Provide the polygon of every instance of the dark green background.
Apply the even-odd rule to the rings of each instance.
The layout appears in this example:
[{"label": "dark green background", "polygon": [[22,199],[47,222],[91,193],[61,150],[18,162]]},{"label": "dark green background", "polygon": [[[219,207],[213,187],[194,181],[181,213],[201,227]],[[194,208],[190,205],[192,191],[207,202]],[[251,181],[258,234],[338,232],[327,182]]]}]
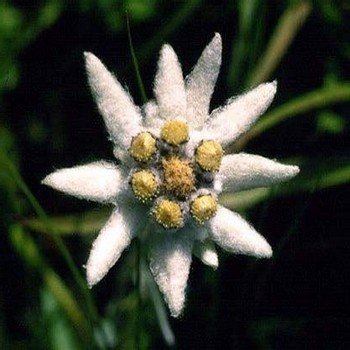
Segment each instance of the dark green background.
[{"label": "dark green background", "polygon": [[[301,164],[301,176],[293,182],[272,189],[262,201],[253,199],[237,207],[269,241],[276,253],[272,261],[256,261],[252,258],[232,256],[220,251],[220,265],[216,273],[194,259],[189,282],[187,306],[183,318],[169,320],[179,349],[348,349],[350,345],[349,270],[350,242],[347,224],[349,213],[349,106],[350,94],[348,65],[350,57],[349,30],[350,4],[346,1],[255,1],[166,1],[148,0],[12,1],[1,1],[0,6],[0,193],[0,349],[17,349],[135,348],[138,341],[141,348],[166,348],[150,298],[144,299],[140,313],[132,277],[134,268],[133,245],[92,293],[100,316],[92,323],[77,283],[70,273],[50,230],[36,229],[29,219],[38,217],[22,184],[27,185],[50,217],[72,215],[76,218],[86,211],[105,216],[106,210],[91,203],[64,196],[40,185],[41,179],[56,168],[67,167],[99,159],[113,159],[112,148],[87,86],[82,53],[92,51],[127,85],[136,102],[142,103],[132,63],[125,22],[125,9],[130,19],[132,37],[147,95],[152,97],[152,85],[159,49],[164,42],[169,42],[178,54],[186,75],[216,31],[222,34],[223,42],[223,65],[212,101],[212,108],[248,88],[274,33],[288,11],[297,12],[304,5],[310,10],[266,80],[278,79],[278,91],[270,112],[289,104],[283,120],[245,145],[245,151]],[[81,273],[95,234],[73,230],[62,238]],[[87,331],[79,328],[64,302],[69,299],[49,278],[54,271],[67,287],[88,322]],[[280,35],[282,43],[298,22],[297,13],[290,25],[284,27]],[[311,91],[321,92],[317,105],[311,104]],[[142,330],[136,332],[135,319],[139,318]],[[306,108],[300,112],[300,97]],[[15,173],[21,174],[23,182],[16,178]],[[235,200],[234,194],[226,201]]]}]

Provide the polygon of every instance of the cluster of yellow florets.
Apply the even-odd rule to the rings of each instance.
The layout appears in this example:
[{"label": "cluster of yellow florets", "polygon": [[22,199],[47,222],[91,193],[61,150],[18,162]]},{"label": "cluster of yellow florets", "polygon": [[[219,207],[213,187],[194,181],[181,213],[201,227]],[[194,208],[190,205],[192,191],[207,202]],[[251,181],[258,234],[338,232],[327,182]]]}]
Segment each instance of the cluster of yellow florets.
[{"label": "cluster of yellow florets", "polygon": [[[156,222],[167,229],[177,229],[184,225],[184,203],[196,190],[197,177],[196,170],[200,169],[205,172],[214,173],[219,170],[223,154],[222,146],[214,140],[203,140],[196,149],[194,160],[183,159],[179,154],[179,148],[189,140],[189,129],[187,124],[180,120],[166,121],[161,129],[159,142],[150,132],[142,132],[133,138],[129,151],[134,160],[139,163],[140,169],[132,174],[130,182],[133,193],[138,200],[144,203],[149,203],[159,195],[165,196],[156,201],[151,212]],[[216,214],[217,208],[217,200],[212,194],[198,196],[189,204],[191,217],[199,224],[203,224]],[[171,151],[162,157],[156,157],[160,142],[166,143]]]}]

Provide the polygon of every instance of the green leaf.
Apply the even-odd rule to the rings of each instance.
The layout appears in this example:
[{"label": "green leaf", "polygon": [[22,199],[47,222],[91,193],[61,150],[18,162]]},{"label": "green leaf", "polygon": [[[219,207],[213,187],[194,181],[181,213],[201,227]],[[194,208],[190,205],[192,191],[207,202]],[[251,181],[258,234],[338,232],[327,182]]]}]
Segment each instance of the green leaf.
[{"label": "green leaf", "polygon": [[147,266],[143,266],[143,273],[147,287],[148,285],[150,295],[153,303],[157,318],[159,326],[165,341],[168,346],[175,346],[175,337],[170,325],[166,308],[165,308],[163,300],[152,276]]},{"label": "green leaf", "polygon": [[338,103],[350,101],[350,82],[343,82],[345,83],[340,83],[331,87],[326,87],[315,90],[293,99],[278,107],[268,113],[258,121],[256,125],[251,128],[248,132],[241,137],[229,148],[228,152],[237,151],[241,150],[250,140],[257,137],[266,131],[276,126],[287,119],[302,115],[315,109],[323,108]]},{"label": "green leaf", "polygon": [[68,320],[63,312],[60,305],[51,290],[45,288],[42,290],[41,297],[41,306],[42,312],[44,319],[44,326],[47,334],[46,335],[50,343],[50,349],[54,349],[61,350],[61,349],[70,350],[81,349],[77,338]]},{"label": "green leaf", "polygon": [[251,53],[256,51],[257,48],[252,46],[253,41],[258,46],[259,41],[254,41],[254,37],[257,33],[256,28],[262,20],[263,15],[263,11],[260,10],[263,5],[263,2],[255,0],[248,1],[242,0],[238,4],[238,33],[233,43],[232,47],[231,62],[230,60],[229,71],[227,77],[227,81],[230,88],[236,91],[243,75],[247,69],[246,64],[247,58]]},{"label": "green leaf", "polygon": [[[84,235],[89,234],[94,234],[98,232],[102,227],[108,219],[110,215],[111,209],[107,208],[85,212],[80,214],[73,214],[55,217],[51,217],[50,220],[51,225],[55,228],[55,232],[60,235],[70,235],[75,233]],[[48,233],[48,229],[44,222],[38,218],[34,218],[36,219],[24,220],[22,223],[29,228],[35,231],[47,234]]]},{"label": "green leaf", "polygon": [[125,7],[128,12],[133,19],[138,22],[143,21],[155,15],[156,15],[156,9],[157,1],[155,0],[125,0]]},{"label": "green leaf", "polygon": [[320,132],[324,132],[332,134],[338,134],[343,132],[346,126],[346,121],[339,115],[335,113],[329,111],[325,111],[325,112],[320,113],[317,119],[317,128]]},{"label": "green leaf", "polygon": [[4,171],[8,174],[15,185],[22,191],[28,202],[32,207],[38,216],[45,225],[50,234],[50,236],[64,259],[83,295],[89,312],[92,319],[97,320],[97,311],[93,300],[84,278],[83,278],[63,240],[55,231],[55,229],[51,224],[50,219],[41,205],[25,182],[14,163],[5,150],[0,148],[0,171]]},{"label": "green leaf", "polygon": [[296,4],[293,4],[287,8],[280,18],[268,44],[265,50],[255,68],[250,75],[250,77],[246,86],[249,87],[254,87],[270,78],[271,74],[273,73],[293,42],[297,34],[305,22],[311,12],[312,6],[309,1],[300,1]]},{"label": "green leaf", "polygon": [[198,9],[203,0],[190,0],[183,2],[178,2],[183,4],[169,17],[164,21],[164,25],[157,29],[153,36],[142,45],[139,50],[136,50],[136,56],[142,58],[143,62],[150,58],[154,51],[158,49],[164,41],[168,37],[173,34],[186,23],[186,21],[190,18],[194,11]]},{"label": "green leaf", "polygon": [[48,290],[55,296],[56,300],[66,313],[68,317],[79,332],[82,339],[88,339],[91,332],[90,326],[85,315],[81,310],[71,291],[48,264],[42,255],[36,243],[25,231],[22,226],[18,224],[10,225],[9,232],[9,238],[12,244],[18,253],[29,267],[37,271],[41,276]]}]

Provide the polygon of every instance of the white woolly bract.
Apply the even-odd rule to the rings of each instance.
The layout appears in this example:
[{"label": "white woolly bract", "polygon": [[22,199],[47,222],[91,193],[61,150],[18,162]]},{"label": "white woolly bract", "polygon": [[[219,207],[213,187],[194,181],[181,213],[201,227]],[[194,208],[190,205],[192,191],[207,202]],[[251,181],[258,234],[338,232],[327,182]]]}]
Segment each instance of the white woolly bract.
[{"label": "white woolly bract", "polygon": [[219,263],[217,251],[213,242],[209,240],[205,240],[204,242],[196,241],[193,248],[193,254],[197,256],[203,263],[211,267],[215,270],[217,269]]},{"label": "white woolly bract", "polygon": [[242,153],[239,154],[227,155],[223,157],[220,170],[215,179],[214,188],[221,192],[228,191],[232,191],[234,192],[251,188],[271,186],[272,185],[290,179],[299,173],[299,169],[297,166],[285,165],[261,156]]},{"label": "white woolly bract", "polygon": [[225,106],[213,111],[206,127],[208,132],[212,134],[212,138],[216,140],[225,146],[234,141],[239,136],[248,130],[260,115],[264,113],[271,103],[276,92],[277,86],[277,82],[276,81],[269,83],[265,83],[260,85],[254,89],[229,101]]},{"label": "white woolly bract", "polygon": [[239,215],[223,207],[219,207],[217,214],[209,221],[209,227],[212,239],[220,246],[224,249],[232,253],[254,256],[258,258],[268,258],[272,256],[272,249],[265,239],[258,233]]},{"label": "white woolly bract", "polygon": [[186,79],[187,105],[187,118],[190,125],[194,128],[201,129],[209,115],[209,110],[210,100],[215,87],[216,82],[220,69],[221,64],[222,42],[220,34],[216,33],[214,37],[204,50],[202,54],[191,72]]},{"label": "white woolly bract", "polygon": [[159,109],[160,114],[163,119],[186,118],[186,94],[184,81],[181,67],[176,54],[170,45],[164,45],[161,50],[154,85],[154,92]]},{"label": "white woolly bract", "polygon": [[101,280],[116,262],[124,250],[130,243],[132,236],[131,230],[132,226],[130,222],[126,220],[122,214],[117,210],[115,210],[104,227],[103,227],[95,241],[93,243],[89,258],[86,265],[87,282],[90,288]]},{"label": "white woolly bract", "polygon": [[192,255],[191,257],[193,241],[181,235],[181,231],[173,234],[166,234],[159,233],[150,247],[150,269],[161,292],[162,292],[170,310],[172,317],[179,317],[185,305],[185,291],[189,274]]},{"label": "white woolly bract", "polygon": [[152,130],[156,130],[159,134],[159,131],[163,125],[164,124],[164,120],[160,115],[158,106],[154,100],[149,101],[143,105],[142,109],[145,117],[144,118],[144,123],[146,128],[151,128]]},{"label": "white woolly bract", "polygon": [[100,202],[107,202],[111,203],[115,202],[118,195],[123,188],[125,180],[121,172],[114,164],[103,161],[100,161],[70,168],[66,168],[58,170],[50,174],[43,179],[42,183],[62,192],[80,198]]},{"label": "white woolly bract", "polygon": [[[202,140],[215,140],[224,147],[246,131],[269,106],[276,92],[276,82],[262,84],[249,92],[230,100],[224,107],[214,110],[208,119],[210,100],[220,70],[222,46],[220,34],[216,34],[207,46],[192,71],[184,81],[181,66],[173,49],[168,45],[164,45],[161,51],[154,86],[155,100],[151,100],[140,109],[136,106],[128,93],[94,54],[85,53],[88,81],[99,110],[114,144],[113,153],[122,163],[121,167],[103,161],[55,171],[44,179],[43,183],[68,194],[81,198],[118,205],[94,242],[86,267],[87,279],[90,288],[100,281],[119,258],[134,236],[147,226],[152,210],[152,203],[145,205],[137,201],[128,182],[135,169],[148,168],[153,172],[158,180],[162,179],[161,168],[157,164],[168,147],[162,140],[157,142],[158,154],[147,164],[137,164],[128,151],[133,137],[142,131],[150,132],[155,138],[159,138],[164,122],[170,119],[179,119],[188,122],[190,140],[178,149],[180,157],[186,158],[194,164],[195,150]],[[219,206],[217,213],[202,227],[191,222],[190,201],[199,195],[209,193],[216,197],[222,191],[236,191],[261,186],[266,186],[289,179],[298,173],[299,167],[284,165],[259,156],[244,154],[224,156],[219,172],[211,174],[201,172],[198,178],[197,188],[181,206],[184,216],[184,226],[177,230],[155,229],[142,242],[148,242],[150,268],[173,316],[178,317],[184,308],[186,287],[190,269],[192,252],[206,264],[216,269],[218,265],[218,256],[213,242],[232,253],[250,255],[261,258],[271,257],[273,251],[265,239],[259,234],[239,215]],[[214,178],[214,186],[208,183]]]},{"label": "white woolly bract", "polygon": [[91,53],[85,53],[86,67],[90,87],[99,110],[104,119],[108,131],[112,139],[117,145],[127,149],[133,136],[139,132],[141,123],[141,115],[139,109],[133,102],[131,97],[124,89],[114,76],[109,72],[98,58]]}]

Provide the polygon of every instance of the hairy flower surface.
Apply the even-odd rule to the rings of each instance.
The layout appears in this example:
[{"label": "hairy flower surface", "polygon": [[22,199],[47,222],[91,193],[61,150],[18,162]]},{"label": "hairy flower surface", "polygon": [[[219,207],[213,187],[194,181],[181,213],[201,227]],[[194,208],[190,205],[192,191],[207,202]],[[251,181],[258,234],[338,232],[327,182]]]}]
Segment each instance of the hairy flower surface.
[{"label": "hairy flower surface", "polygon": [[87,75],[92,92],[114,146],[114,155],[122,164],[102,161],[55,171],[44,179],[43,183],[68,194],[81,198],[115,205],[112,214],[94,242],[86,266],[87,280],[90,287],[98,283],[115,263],[131,241],[148,223],[151,227],[144,243],[147,247],[151,271],[169,307],[171,314],[176,317],[181,314],[185,301],[185,292],[193,253],[206,264],[214,268],[218,267],[218,258],[214,243],[232,253],[249,255],[259,258],[270,258],[273,250],[263,237],[239,215],[218,204],[218,195],[223,192],[235,192],[251,188],[268,186],[290,179],[299,172],[298,167],[278,163],[260,156],[243,153],[224,155],[223,148],[249,129],[256,120],[270,106],[276,91],[276,82],[262,84],[240,96],[232,98],[223,106],[209,113],[210,99],[214,89],[221,63],[222,44],[220,35],[216,34],[204,50],[190,74],[184,79],[178,59],[171,46],[165,44],[161,50],[154,85],[155,100],[150,101],[140,108],[135,105],[131,97],[118,81],[92,53],[85,53]]}]

